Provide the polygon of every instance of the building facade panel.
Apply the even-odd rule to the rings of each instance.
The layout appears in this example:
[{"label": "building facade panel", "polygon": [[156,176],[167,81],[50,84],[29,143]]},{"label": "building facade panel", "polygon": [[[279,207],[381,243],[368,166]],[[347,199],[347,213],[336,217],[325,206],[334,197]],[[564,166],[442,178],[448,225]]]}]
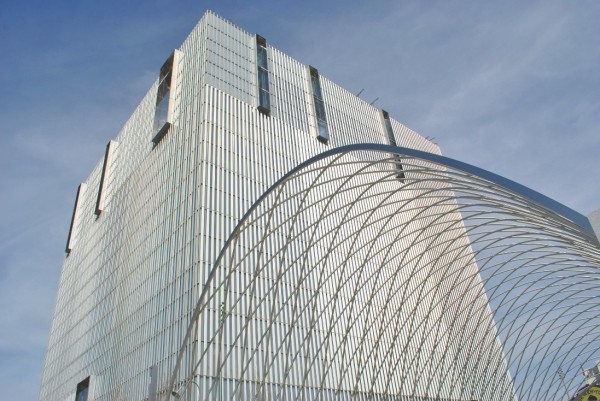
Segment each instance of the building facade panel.
[{"label": "building facade panel", "polygon": [[[103,160],[92,170],[79,204],[75,240],[64,262],[39,399],[62,400],[71,397],[89,376],[94,400],[147,399],[150,366],[159,366],[159,388],[164,390],[198,299],[214,263],[238,222],[266,190],[294,167],[328,149],[355,143],[389,143],[379,110],[319,74],[324,116],[318,116],[310,68],[266,44],[270,109],[261,111],[257,64],[257,37],[208,12],[174,55],[168,92],[161,92],[160,76],[118,135],[102,186]],[[434,386],[440,399],[459,399],[466,389],[499,382],[510,387],[508,372],[476,372],[475,360],[459,339],[481,345],[477,360],[503,358],[485,296],[463,226],[454,227],[460,213],[451,201],[453,188],[438,188],[448,193],[448,202],[432,206],[426,189],[418,186],[398,193],[397,162],[388,163],[392,171],[380,166],[352,172],[342,165],[325,171],[309,171],[280,190],[281,207],[261,210],[268,219],[257,219],[240,246],[247,258],[233,277],[229,292],[233,309],[221,330],[224,308],[215,297],[195,327],[194,346],[188,347],[182,363],[184,375],[199,361],[197,387],[219,386],[222,398],[235,394],[254,399],[259,392],[294,399],[299,396],[348,399],[354,394],[391,394],[427,400]],[[437,145],[390,118],[397,145],[439,154]],[[468,259],[453,272],[456,284],[445,283],[435,264],[449,265],[443,258]],[[232,356],[220,370],[221,350],[199,355],[217,334]],[[156,137],[155,117],[164,98],[168,103],[167,121],[160,139]],[[401,160],[403,168],[418,176],[418,167],[428,163],[418,160]],[[417,235],[426,225],[441,233],[427,242]],[[482,313],[475,322],[459,312],[472,305]],[[328,141],[318,140],[320,119],[326,118]],[[375,160],[369,152],[348,154],[349,160]],[[298,195],[316,183],[322,188],[299,199]],[[95,214],[99,188],[103,188],[101,213]],[[348,181],[336,189],[327,184],[346,176]],[[334,189],[344,195],[323,199],[321,194]],[[452,298],[457,284],[469,296]],[[393,228],[403,226],[410,234],[399,237]],[[290,221],[290,216],[308,204],[314,205]],[[384,313],[389,304],[397,305],[393,316]],[[390,267],[399,261],[407,265],[404,271]],[[415,204],[394,215],[399,205]],[[497,399],[495,394],[483,392],[483,399]],[[264,227],[273,229],[266,242]],[[265,265],[258,273],[249,267]],[[274,280],[283,283],[273,292]]]}]

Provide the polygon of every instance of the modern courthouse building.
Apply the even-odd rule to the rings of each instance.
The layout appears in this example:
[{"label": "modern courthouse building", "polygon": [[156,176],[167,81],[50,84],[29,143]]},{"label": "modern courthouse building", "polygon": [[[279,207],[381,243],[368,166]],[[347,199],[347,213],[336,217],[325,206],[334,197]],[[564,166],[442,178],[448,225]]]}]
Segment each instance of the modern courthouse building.
[{"label": "modern courthouse building", "polygon": [[267,39],[244,30],[208,11],[184,42],[157,69],[157,80],[77,192],[41,385],[40,400],[367,400],[471,400],[562,399],[578,386],[580,364],[598,357],[598,289],[589,283],[599,274],[598,240],[584,217],[553,201],[498,176],[442,156],[437,145],[321,75],[318,68],[301,63],[269,45]]}]

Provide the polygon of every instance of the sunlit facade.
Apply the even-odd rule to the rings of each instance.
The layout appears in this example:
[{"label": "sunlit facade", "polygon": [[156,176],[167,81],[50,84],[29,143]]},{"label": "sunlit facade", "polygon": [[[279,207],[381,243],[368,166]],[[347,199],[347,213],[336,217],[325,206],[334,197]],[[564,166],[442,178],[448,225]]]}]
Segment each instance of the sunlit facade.
[{"label": "sunlit facade", "polygon": [[[427,197],[426,190],[410,182],[431,164],[395,154],[381,162],[379,154],[368,149],[353,149],[346,164],[332,161],[333,170],[308,172],[277,192],[287,200],[251,223],[258,233],[293,220],[294,225],[271,236],[233,230],[260,197],[286,174],[313,157],[336,148],[364,143],[394,146],[440,155],[438,146],[320,74],[317,68],[301,63],[269,45],[265,38],[249,33],[209,11],[157,72],[157,80],[116,138],[107,145],[105,155],[78,190],[66,250],[41,387],[40,400],[152,400],[153,385],[160,399],[171,397],[169,381],[182,348],[181,364],[173,392],[186,399],[261,399],[486,400],[515,399],[513,381],[461,215],[453,201]],[[194,310],[224,246],[241,237],[231,261],[245,254],[250,265],[237,261],[227,280],[214,284],[213,303],[195,320]],[[254,274],[248,266],[266,266],[276,259],[278,268]],[[312,174],[318,174],[320,189],[295,198],[314,182]],[[441,180],[433,186],[451,197],[454,187]],[[432,261],[442,261],[454,280],[450,283]],[[345,176],[351,185],[337,192],[332,185]],[[278,297],[261,298],[275,283]],[[419,228],[425,227],[431,242],[420,241]],[[398,236],[395,227],[408,227],[410,234]],[[190,341],[184,341],[191,321],[193,327]],[[398,204],[415,204],[397,213]],[[311,204],[311,209],[297,213],[303,204]],[[155,366],[155,382],[151,384],[150,369]],[[377,191],[369,184],[377,176]],[[315,233],[306,229],[321,223]]]}]

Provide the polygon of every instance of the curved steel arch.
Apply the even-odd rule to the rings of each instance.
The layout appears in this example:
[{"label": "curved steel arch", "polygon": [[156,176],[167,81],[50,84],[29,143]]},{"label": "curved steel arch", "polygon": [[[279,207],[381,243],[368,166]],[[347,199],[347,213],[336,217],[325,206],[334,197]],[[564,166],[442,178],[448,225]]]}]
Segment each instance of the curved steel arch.
[{"label": "curved steel arch", "polygon": [[[361,144],[332,149],[302,163],[279,180],[248,210],[224,245],[205,282],[174,367],[167,395],[177,386],[196,383],[198,399],[450,399],[533,399],[538,393],[564,399],[578,387],[580,365],[599,357],[597,320],[600,314],[600,291],[595,283],[600,277],[600,248],[586,217],[538,193],[502,177],[455,160],[417,150],[373,144]],[[178,373],[184,353],[195,362]],[[398,159],[402,162],[404,179],[398,180]]]}]

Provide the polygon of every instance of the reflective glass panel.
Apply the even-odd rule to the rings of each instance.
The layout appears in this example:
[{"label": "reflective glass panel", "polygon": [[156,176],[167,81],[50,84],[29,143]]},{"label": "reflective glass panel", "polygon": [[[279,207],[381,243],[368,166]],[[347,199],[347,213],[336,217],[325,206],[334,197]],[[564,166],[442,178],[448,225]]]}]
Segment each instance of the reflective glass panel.
[{"label": "reflective glass panel", "polygon": [[316,116],[319,121],[326,121],[325,110],[323,101],[315,97],[314,99],[315,105]]},{"label": "reflective glass panel", "polygon": [[323,121],[319,120],[318,123],[319,139],[326,142],[329,138],[328,128],[327,124]]},{"label": "reflective glass panel", "polygon": [[269,91],[269,84],[268,71],[261,68],[259,68],[258,71],[259,84],[259,88],[263,90]]},{"label": "reflective glass panel", "polygon": [[263,68],[267,70],[268,69],[266,48],[259,46],[257,48],[257,62],[258,66]]},{"label": "reflective glass panel", "polygon": [[76,395],[76,401],[87,401],[88,395],[88,388],[86,387]]},{"label": "reflective glass panel", "polygon": [[318,77],[311,76],[312,87],[313,93],[314,96],[320,98],[318,99],[322,99],[322,97],[319,79]]},{"label": "reflective glass panel", "polygon": [[157,104],[166,96],[167,96],[170,91],[171,77],[171,72],[169,71],[167,75],[163,78],[159,84],[157,94]]},{"label": "reflective glass panel", "polygon": [[76,401],[87,401],[88,399],[89,381],[89,377],[88,377],[77,385],[77,388],[75,398]]},{"label": "reflective glass panel", "polygon": [[170,91],[167,91],[162,98],[162,99],[157,102],[155,113],[154,130],[155,133],[159,131],[164,125],[168,120],[168,109],[169,105]]},{"label": "reflective glass panel", "polygon": [[397,145],[393,131],[390,120],[389,119],[385,119],[385,126],[388,138],[388,140],[389,144],[395,146]]},{"label": "reflective glass panel", "polygon": [[270,109],[270,104],[269,93],[263,90],[259,90],[259,103],[261,107],[266,109]]}]

